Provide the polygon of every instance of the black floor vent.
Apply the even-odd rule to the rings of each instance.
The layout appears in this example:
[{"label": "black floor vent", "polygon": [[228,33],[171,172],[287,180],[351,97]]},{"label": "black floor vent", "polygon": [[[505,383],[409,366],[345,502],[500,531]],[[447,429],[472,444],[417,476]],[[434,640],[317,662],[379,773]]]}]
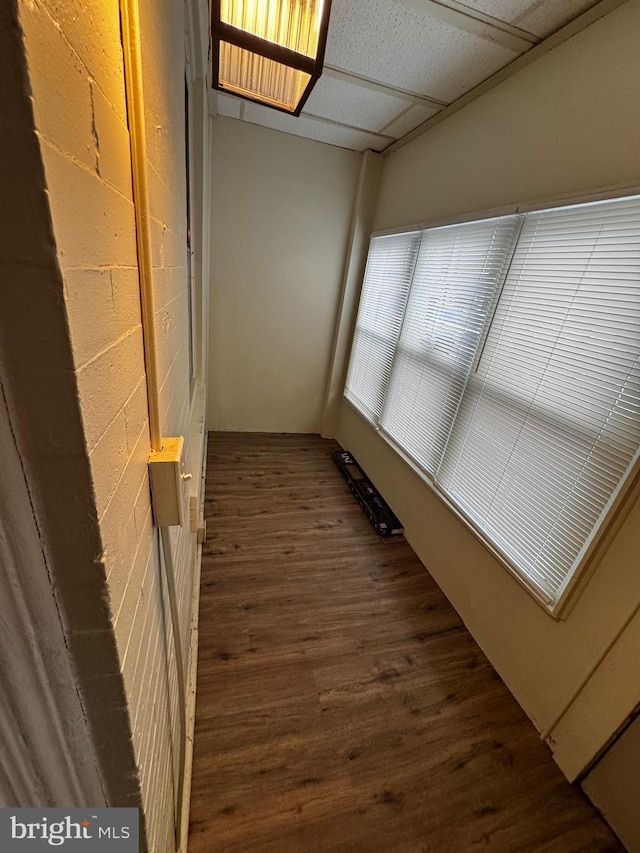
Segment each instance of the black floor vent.
[{"label": "black floor vent", "polygon": [[332,458],[370,519],[376,531],[382,536],[403,535],[404,529],[400,522],[360,467],[350,452],[342,450],[332,452]]}]

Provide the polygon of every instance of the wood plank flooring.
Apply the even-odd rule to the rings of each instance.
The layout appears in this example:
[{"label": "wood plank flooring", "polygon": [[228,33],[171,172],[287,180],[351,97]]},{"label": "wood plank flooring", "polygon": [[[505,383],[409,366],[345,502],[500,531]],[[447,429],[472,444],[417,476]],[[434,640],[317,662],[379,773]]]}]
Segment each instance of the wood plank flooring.
[{"label": "wood plank flooring", "polygon": [[203,555],[198,686],[189,853],[466,853],[470,851],[531,851],[537,853],[606,853],[623,849],[580,791],[567,783],[532,726],[407,543],[379,539],[329,456],[336,444],[316,437],[226,433],[210,435],[206,505],[208,536]]}]

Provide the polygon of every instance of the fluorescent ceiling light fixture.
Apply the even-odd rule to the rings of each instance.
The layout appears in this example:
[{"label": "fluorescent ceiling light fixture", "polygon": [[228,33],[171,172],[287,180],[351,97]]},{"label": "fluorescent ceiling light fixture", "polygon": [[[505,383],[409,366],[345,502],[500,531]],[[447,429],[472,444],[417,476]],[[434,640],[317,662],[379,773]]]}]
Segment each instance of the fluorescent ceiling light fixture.
[{"label": "fluorescent ceiling light fixture", "polygon": [[214,0],[212,5],[213,87],[296,116],[300,113],[313,87],[321,74],[328,27],[330,0]]}]

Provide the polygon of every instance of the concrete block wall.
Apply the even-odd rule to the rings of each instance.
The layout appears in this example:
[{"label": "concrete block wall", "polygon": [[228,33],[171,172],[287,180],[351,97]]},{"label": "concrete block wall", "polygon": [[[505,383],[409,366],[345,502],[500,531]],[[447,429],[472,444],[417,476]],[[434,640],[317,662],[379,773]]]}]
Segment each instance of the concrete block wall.
[{"label": "concrete block wall", "polygon": [[[151,511],[147,463],[150,448],[134,215],[118,0],[31,0],[20,5],[36,125],[43,160],[59,265],[63,279],[66,315],[107,578],[112,627],[117,646],[146,820],[149,849],[161,853],[174,847],[174,804],[179,758],[176,670],[165,582]],[[184,435],[188,468],[198,484],[202,446],[202,427],[192,441],[192,423],[203,384],[190,382],[188,271],[187,267],[184,108],[184,4],[143,0],[140,4],[147,139],[162,428],[163,435]],[[171,531],[184,653],[189,649],[193,573],[196,557],[195,538],[186,527]]]},{"label": "concrete block wall", "polygon": [[[109,615],[103,597],[105,584],[96,514],[92,510],[91,486],[62,297],[63,286],[58,268],[45,189],[43,164],[35,128],[16,0],[0,4],[0,104],[0,137],[2,144],[0,172],[0,279],[2,283],[2,310],[0,314],[0,567],[2,618],[0,629],[0,663],[3,699],[0,726],[3,751],[0,792],[1,806],[33,806],[104,805],[106,801],[135,806],[139,801],[132,750],[128,747],[128,722],[124,714],[115,641],[100,643],[100,654],[87,658],[87,630],[92,639],[108,629]],[[90,703],[79,691],[79,674],[109,686],[109,702],[99,690],[92,691]],[[64,629],[61,604],[74,617],[74,633]],[[117,754],[107,751],[105,745],[116,741],[123,745]],[[87,723],[99,714],[101,724],[91,732]]]}]

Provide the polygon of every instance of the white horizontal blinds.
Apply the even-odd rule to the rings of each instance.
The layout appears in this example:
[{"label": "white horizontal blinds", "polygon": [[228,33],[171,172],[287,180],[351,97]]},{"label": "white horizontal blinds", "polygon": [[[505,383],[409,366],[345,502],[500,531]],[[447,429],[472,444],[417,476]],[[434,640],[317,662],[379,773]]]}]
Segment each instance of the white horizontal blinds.
[{"label": "white horizontal blinds", "polygon": [[433,229],[424,232],[381,420],[381,427],[432,476],[436,474],[473,363],[514,243],[520,217],[509,216]]},{"label": "white horizontal blinds", "polygon": [[370,246],[358,313],[345,390],[345,396],[367,417],[377,424],[399,334],[412,277],[421,235],[419,231],[410,233],[372,238]]},{"label": "white horizontal blinds", "polygon": [[527,215],[477,371],[470,378],[438,479],[442,486],[541,591],[554,602],[640,445],[640,202],[639,198],[556,209]]}]

